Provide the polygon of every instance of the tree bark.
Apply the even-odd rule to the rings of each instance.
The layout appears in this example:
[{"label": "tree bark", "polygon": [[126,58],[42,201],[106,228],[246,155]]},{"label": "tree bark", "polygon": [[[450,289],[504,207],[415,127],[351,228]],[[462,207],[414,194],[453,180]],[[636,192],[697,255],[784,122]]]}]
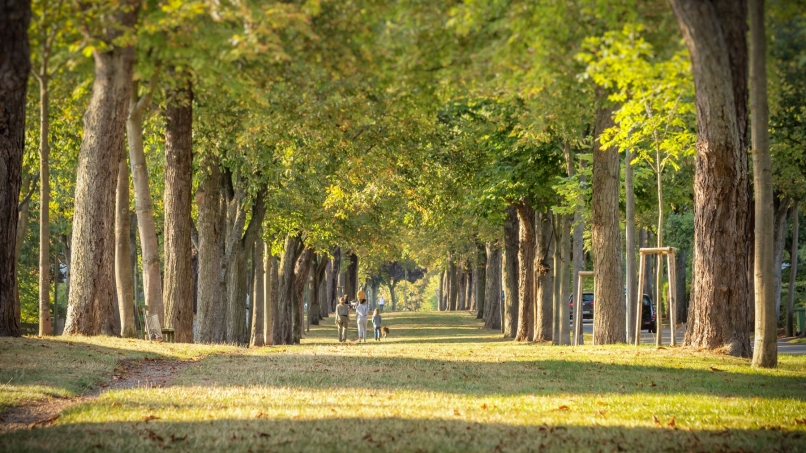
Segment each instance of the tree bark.
[{"label": "tree bark", "polygon": [[264,285],[265,294],[264,298],[265,304],[265,332],[264,336],[266,345],[272,345],[274,340],[274,333],[278,325],[277,308],[278,296],[278,265],[279,261],[277,257],[271,254],[271,247],[266,243],[265,259],[266,258],[265,268],[266,270],[265,277],[265,287]]},{"label": "tree bark", "polygon": [[50,282],[51,284],[49,242],[50,238],[49,211],[50,192],[49,179],[49,156],[50,152],[49,139],[49,79],[47,65],[47,56],[43,56],[41,69],[38,77],[40,89],[40,163],[39,167],[40,175],[40,208],[39,225],[40,229],[39,246],[39,336],[52,336],[52,323],[50,313]]},{"label": "tree bark", "polygon": [[507,218],[504,222],[504,251],[502,259],[502,270],[504,278],[504,299],[502,303],[503,309],[501,322],[504,330],[504,338],[515,338],[518,327],[518,250],[519,246],[518,241],[518,212],[515,206],[510,205],[507,209]]},{"label": "tree bark", "polygon": [[548,210],[544,213],[539,211],[536,215],[536,255],[535,259],[537,286],[535,324],[535,341],[553,341],[554,305],[554,268],[555,238],[552,211]]},{"label": "tree bark", "polygon": [[305,323],[304,319],[303,293],[309,276],[311,261],[313,254],[313,249],[307,246],[300,255],[296,262],[294,269],[294,290],[293,298],[295,310],[293,318],[293,344],[299,344],[302,337]]},{"label": "tree bark", "polygon": [[315,314],[315,316],[310,316],[310,323],[314,325],[319,325],[320,316],[319,297],[319,290],[322,278],[323,278],[329,261],[325,256],[316,253],[311,264],[313,276],[313,284],[309,306],[309,312]]},{"label": "tree bark", "polygon": [[448,275],[448,289],[449,293],[448,298],[448,311],[456,311],[458,304],[458,297],[459,289],[458,291],[459,283],[457,273],[457,267],[452,258],[449,264]]},{"label": "tree bark", "polygon": [[133,274],[131,266],[131,244],[130,235],[131,229],[129,205],[129,183],[127,163],[124,155],[122,153],[118,169],[118,179],[116,191],[115,230],[115,262],[116,288],[118,304],[118,312],[120,316],[120,336],[127,338],[135,338],[136,331],[134,321],[134,308],[133,303],[134,297]]},{"label": "tree bark", "polygon": [[552,343],[556,345],[570,345],[570,311],[568,306],[570,275],[570,223],[568,215],[558,215],[554,214],[554,239],[556,244],[554,251],[554,281]]},{"label": "tree bark", "polygon": [[467,282],[466,273],[459,267],[457,268],[458,280],[458,289],[459,287],[458,297],[457,310],[460,311],[465,310],[467,287]]},{"label": "tree bark", "polygon": [[131,91],[134,54],[134,46],[119,47],[113,42],[136,24],[140,2],[128,0],[117,4],[117,8],[107,16],[102,39],[108,46],[99,46],[94,49],[95,75],[91,97],[84,119],[83,137],[78,158],[72,236],[73,252],[71,289],[68,304],[65,335],[117,335],[115,314],[114,245],[114,196],[120,158],[125,148],[125,125]]},{"label": "tree bark", "polygon": [[485,302],[484,319],[484,328],[497,330],[501,329],[500,309],[501,285],[501,249],[489,241],[485,246],[487,255],[486,264],[485,277],[486,281],[484,286],[485,292],[484,298]]},{"label": "tree bark", "polygon": [[675,318],[677,322],[681,322],[687,318],[687,314],[688,294],[686,286],[687,280],[686,274],[687,254],[686,249],[680,249],[675,256],[676,282],[676,314]]},{"label": "tree bark", "polygon": [[264,324],[265,319],[264,312],[265,307],[264,292],[264,276],[265,272],[263,256],[265,245],[262,239],[258,237],[253,246],[253,258],[254,270],[252,292],[252,322],[250,340],[250,346],[264,346]]},{"label": "tree bark", "polygon": [[26,176],[22,180],[21,186],[26,188],[27,195],[23,196],[23,200],[18,203],[17,226],[14,253],[15,261],[18,262],[20,258],[26,235],[29,222],[30,203],[30,199],[33,194],[31,187],[33,183],[33,179]]},{"label": "tree bark", "polygon": [[696,93],[697,116],[699,125],[694,190],[694,276],[685,345],[708,349],[723,349],[727,354],[746,357],[750,354],[748,319],[751,315],[748,272],[749,224],[749,197],[746,148],[747,110],[747,49],[746,32],[747,6],[744,0],[670,0],[691,56]]},{"label": "tree bark", "polygon": [[142,255],[143,271],[143,285],[145,302],[151,313],[158,313],[162,318],[164,312],[162,280],[160,269],[160,253],[154,218],[147,166],[143,146],[143,116],[146,108],[151,101],[156,78],[152,78],[148,91],[142,97],[138,97],[138,82],[133,82],[132,94],[126,124],[130,165],[135,197],[135,207],[137,215],[137,226],[139,231]]},{"label": "tree bark", "polygon": [[[625,239],[626,245],[626,302],[625,306],[626,314],[626,338],[628,344],[634,344],[635,340],[634,326],[636,325],[636,320],[635,316],[640,316],[640,313],[635,313],[638,287],[636,261],[637,253],[635,227],[635,200],[633,170],[632,164],[633,154],[630,148],[627,148],[625,156],[625,173],[626,225]],[[685,269],[683,269],[683,275],[685,279]],[[680,299],[678,299],[678,307],[680,304]],[[580,299],[576,296],[575,301]],[[686,318],[676,318],[681,320]],[[574,284],[576,288],[576,282]]]},{"label": "tree bark", "polygon": [[174,329],[174,340],[179,343],[193,343],[193,324],[191,224],[192,163],[193,159],[192,138],[192,90],[189,81],[183,86],[168,93],[168,104],[165,111],[166,124],[165,141],[165,190],[164,195],[165,217],[164,246],[165,250],[165,291],[164,295],[165,326]]},{"label": "tree bark", "polygon": [[[594,344],[608,344],[626,342],[626,323],[622,274],[619,211],[620,171],[620,160],[617,148],[602,149],[598,137],[613,124],[613,108],[602,105],[598,108],[594,133],[593,165],[592,226],[592,246],[594,254],[594,268],[596,287],[594,298]],[[604,103],[604,97],[600,95],[600,100]]]},{"label": "tree bark", "polygon": [[346,279],[345,292],[348,296],[348,300],[355,301],[357,296],[358,287],[357,283],[358,263],[358,256],[354,253],[349,253],[349,261],[346,274]]},{"label": "tree bark", "polygon": [[[199,292],[197,316],[198,343],[220,343],[225,341],[225,321],[226,307],[221,289],[222,240],[221,221],[222,214],[220,208],[221,174],[217,157],[206,152],[199,165],[199,172],[203,178],[196,196],[198,211],[199,261]],[[146,273],[144,256],[144,279]]]},{"label": "tree bark", "polygon": [[517,210],[519,229],[518,268],[519,272],[518,285],[518,329],[515,337],[515,341],[534,341],[534,316],[535,306],[534,291],[535,279],[534,270],[535,248],[535,238],[533,221],[535,214],[531,206],[525,200],[515,205]]},{"label": "tree bark", "polygon": [[755,310],[755,340],[753,362],[754,367],[770,368],[777,366],[777,322],[775,301],[774,252],[774,220],[771,160],[768,128],[769,124],[769,114],[767,94],[766,59],[766,40],[764,18],[764,0],[749,0],[750,32],[750,82],[752,145],[755,201],[754,266]]},{"label": "tree bark", "polygon": [[0,336],[20,336],[20,308],[17,279],[17,262],[16,245],[17,241],[19,198],[21,183],[22,159],[25,143],[25,114],[27,83],[31,67],[28,37],[28,31],[31,15],[30,1],[12,1],[3,3],[3,12],[0,16],[0,188],[0,240]]},{"label": "tree bark", "polygon": [[478,261],[474,268],[474,273],[473,277],[474,285],[474,297],[477,315],[477,319],[484,319],[486,300],[485,296],[486,292],[486,269],[487,263],[486,252],[480,243],[477,244],[478,250]]},{"label": "tree bark", "polygon": [[302,241],[300,235],[294,235],[288,234],[285,241],[284,252],[278,267],[278,286],[277,307],[275,324],[275,328],[273,334],[273,345],[289,344],[293,344],[294,338],[294,334],[292,328],[294,305],[294,271],[296,262],[301,252]]},{"label": "tree bark", "polygon": [[799,202],[796,200],[791,209],[790,216],[792,219],[792,231],[790,255],[790,274],[788,300],[788,307],[786,323],[786,336],[794,336],[793,316],[795,293],[796,290],[795,285],[797,277],[798,263],[798,242],[799,218],[798,214]]},{"label": "tree bark", "polygon": [[773,242],[774,246],[774,267],[775,289],[776,320],[780,320],[782,280],[782,266],[784,247],[787,229],[788,215],[791,201],[787,198],[781,200],[775,199],[774,230]]}]

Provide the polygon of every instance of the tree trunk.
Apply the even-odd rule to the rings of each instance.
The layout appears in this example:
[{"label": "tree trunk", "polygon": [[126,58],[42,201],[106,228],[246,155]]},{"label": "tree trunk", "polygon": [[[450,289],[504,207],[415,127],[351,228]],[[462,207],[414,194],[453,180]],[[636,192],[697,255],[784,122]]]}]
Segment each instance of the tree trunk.
[{"label": "tree trunk", "polygon": [[50,313],[50,254],[49,243],[50,239],[49,210],[50,193],[49,178],[49,98],[47,58],[43,56],[42,69],[39,76],[40,97],[40,211],[39,224],[40,228],[39,247],[39,336],[46,336],[52,335],[52,323]]},{"label": "tree trunk", "polygon": [[458,299],[458,285],[457,268],[455,263],[452,259],[449,263],[448,276],[448,300],[447,307],[448,311],[453,311],[457,309]]},{"label": "tree trunk", "polygon": [[748,273],[749,223],[749,197],[746,148],[747,110],[747,49],[746,32],[747,6],[744,1],[714,0],[670,0],[691,56],[696,93],[697,116],[699,127],[694,189],[694,278],[685,345],[708,349],[722,348],[727,354],[747,357],[750,353],[748,319],[751,315]]},{"label": "tree trunk", "polygon": [[517,210],[519,229],[518,266],[519,273],[518,282],[518,326],[515,338],[516,341],[534,341],[534,314],[535,306],[534,291],[535,277],[534,273],[535,241],[533,221],[535,214],[531,206],[525,200],[515,205]]},{"label": "tree trunk", "polygon": [[265,329],[264,337],[266,345],[273,345],[274,337],[274,333],[276,329],[278,317],[277,316],[278,274],[278,257],[271,255],[271,248],[269,244],[266,244],[265,257],[266,261],[264,265],[266,271],[264,288],[265,294],[264,298],[265,306],[265,319],[264,323]]},{"label": "tree trunk", "polygon": [[486,279],[484,287],[485,291],[484,328],[497,330],[501,329],[500,309],[501,285],[501,249],[489,241],[485,246],[487,258],[486,261],[485,280]]},{"label": "tree trunk", "polygon": [[[197,314],[198,343],[220,343],[225,341],[225,322],[226,306],[221,289],[222,244],[221,217],[222,217],[220,197],[221,177],[218,158],[206,152],[199,165],[199,172],[203,178],[196,196],[198,211],[199,261],[199,281],[198,288],[199,294]],[[144,280],[146,272],[146,264],[144,255]]]},{"label": "tree trunk", "polygon": [[755,339],[753,365],[757,367],[771,368],[777,366],[777,322],[775,301],[774,250],[774,219],[770,148],[768,131],[769,119],[767,92],[766,61],[766,40],[764,18],[764,0],[749,0],[750,14],[750,83],[752,144],[755,203],[754,263],[755,315]]},{"label": "tree trunk", "polygon": [[294,273],[294,300],[296,309],[293,320],[294,328],[294,344],[299,344],[302,337],[305,325],[304,319],[304,301],[303,297],[306,284],[310,273],[312,255],[314,250],[307,246],[296,262]]},{"label": "tree trunk", "polygon": [[[640,313],[635,313],[638,287],[636,261],[637,253],[635,229],[635,202],[634,183],[632,161],[634,157],[630,148],[627,148],[625,156],[625,173],[626,225],[625,239],[626,245],[626,338],[628,344],[634,344],[635,340],[634,326],[636,325],[636,320],[635,316],[640,316]],[[683,275],[685,279],[685,269],[683,269]],[[576,296],[575,301],[580,300]],[[681,320],[686,318],[676,318]],[[576,282],[574,284],[576,288]]]},{"label": "tree trunk", "polygon": [[160,253],[154,218],[147,166],[143,148],[143,117],[145,109],[151,101],[154,83],[156,79],[152,79],[152,83],[145,95],[138,97],[138,82],[133,82],[132,94],[126,124],[129,152],[130,165],[135,197],[135,207],[137,214],[137,226],[139,231],[142,255],[143,275],[143,285],[145,302],[151,313],[157,313],[162,317],[164,312],[162,280],[160,269]]},{"label": "tree trunk", "polygon": [[544,213],[539,211],[536,215],[536,276],[537,284],[535,324],[535,341],[553,341],[553,334],[554,312],[553,308],[554,290],[554,268],[555,238],[552,211],[548,210]]},{"label": "tree trunk", "polygon": [[180,343],[193,343],[193,323],[191,225],[192,164],[193,160],[192,137],[192,89],[189,82],[184,86],[168,93],[168,104],[165,110],[166,125],[165,134],[165,189],[164,194],[165,220],[164,240],[165,270],[165,291],[164,296],[165,326],[174,329],[174,341]]},{"label": "tree trunk", "polygon": [[264,294],[264,276],[265,272],[263,256],[265,245],[262,239],[258,237],[253,246],[253,263],[255,271],[253,276],[252,295],[252,321],[250,341],[250,346],[264,346],[264,323],[265,319],[264,312],[265,305]]},{"label": "tree trunk", "polygon": [[[65,335],[117,335],[115,314],[114,245],[114,196],[120,158],[125,148],[125,123],[130,99],[135,48],[131,45],[124,47],[112,45],[108,47],[100,46],[94,48],[95,76],[91,97],[84,118],[83,136],[78,159],[72,234],[73,238],[72,286],[68,303]],[[111,23],[105,25],[103,41],[110,43],[135,26],[141,2],[129,0],[118,4],[118,8],[106,17]]]},{"label": "tree trunk", "polygon": [[786,336],[794,336],[793,316],[795,293],[796,289],[795,285],[797,277],[798,263],[798,245],[799,240],[798,236],[799,226],[798,227],[799,219],[798,210],[800,202],[796,201],[791,208],[790,216],[792,219],[792,231],[790,255],[790,274],[788,300],[788,307],[786,323]]},{"label": "tree trunk", "polygon": [[[318,321],[324,320],[329,317],[327,301],[327,270],[330,266],[330,258],[322,258],[326,260],[324,269],[321,274],[318,284],[318,291],[317,296],[319,307],[319,314]],[[373,288],[373,297],[376,297],[377,291],[377,283]]]},{"label": "tree trunk", "polygon": [[[596,287],[594,297],[594,344],[608,344],[626,342],[626,324],[622,273],[619,211],[620,173],[620,160],[617,148],[602,149],[598,137],[607,129],[613,126],[612,107],[599,106],[594,131],[593,167],[592,224],[592,247],[594,254],[594,267]],[[600,101],[604,102],[604,96],[600,96]]]},{"label": "tree trunk", "polygon": [[27,33],[31,16],[30,1],[13,1],[4,3],[3,12],[0,16],[0,188],[0,271],[0,336],[20,336],[20,308],[17,279],[17,259],[16,252],[19,196],[21,184],[22,160],[25,143],[25,114],[27,82],[31,66],[29,46]]},{"label": "tree trunk", "polygon": [[518,224],[518,215],[515,206],[510,205],[507,209],[507,218],[504,224],[504,249],[502,261],[502,266],[504,291],[503,310],[502,315],[503,333],[505,338],[515,338],[517,333],[518,321],[518,254],[519,247]]},{"label": "tree trunk", "polygon": [[473,280],[474,284],[474,297],[477,315],[477,319],[484,319],[486,300],[485,296],[486,290],[486,270],[487,262],[486,253],[481,244],[477,244],[478,250],[478,262],[474,268]]},{"label": "tree trunk", "polygon": [[277,307],[273,345],[289,344],[293,344],[294,335],[292,329],[292,323],[294,306],[293,302],[294,288],[294,268],[300,252],[301,240],[299,235],[293,235],[289,234],[286,238],[285,243],[284,252],[278,267],[278,290]]},{"label": "tree trunk", "polygon": [[774,247],[774,265],[776,320],[780,320],[782,280],[782,265],[785,239],[786,237],[788,216],[790,204],[790,200],[786,198],[782,200],[775,198],[774,231],[773,241]]},{"label": "tree trunk", "polygon": [[680,249],[675,256],[676,282],[676,314],[675,318],[677,322],[682,322],[687,319],[687,307],[688,295],[686,285],[687,281],[686,274],[687,252],[686,249]]},{"label": "tree trunk", "polygon": [[329,312],[335,312],[338,295],[338,280],[340,273],[341,255],[341,251],[340,247],[336,246],[332,255],[330,269],[328,270],[327,297],[329,308]]},{"label": "tree trunk", "polygon": [[[137,248],[137,221],[135,212],[130,211],[129,214],[130,221],[129,238],[129,265],[131,270],[133,314],[133,324],[135,327],[135,331],[142,328],[139,324],[137,319],[134,315],[134,309],[137,303],[138,297],[138,270],[137,265],[138,261]],[[57,276],[58,274],[58,265],[57,267]]]},{"label": "tree trunk", "polygon": [[31,187],[33,180],[26,176],[22,181],[21,187],[25,187],[28,194],[18,204],[17,226],[14,253],[15,261],[18,262],[20,258],[26,235],[29,222],[30,203],[30,199],[32,195]]},{"label": "tree trunk", "polygon": [[118,304],[118,312],[120,316],[120,336],[127,338],[133,338],[136,334],[134,322],[133,289],[133,275],[131,265],[130,235],[131,229],[129,205],[129,183],[127,163],[124,155],[122,153],[118,170],[118,179],[116,191],[115,230],[115,262],[116,288]]},{"label": "tree trunk", "polygon": [[313,284],[309,306],[309,312],[314,314],[314,316],[310,316],[310,323],[314,325],[319,325],[320,316],[319,297],[319,293],[320,283],[324,275],[327,266],[329,262],[325,256],[316,254],[311,264],[313,276]]},{"label": "tree trunk", "polygon": [[457,268],[458,280],[458,289],[459,287],[458,297],[457,310],[461,311],[465,309],[467,288],[467,282],[466,273],[462,271],[461,267]]},{"label": "tree trunk", "polygon": [[554,214],[554,239],[556,243],[554,251],[554,279],[552,343],[556,345],[570,345],[570,311],[568,307],[570,275],[570,223],[568,215],[558,215]]},{"label": "tree trunk", "polygon": [[345,283],[345,294],[348,295],[348,300],[352,301],[356,301],[358,287],[357,286],[358,257],[355,253],[349,253],[349,263],[347,269]]}]

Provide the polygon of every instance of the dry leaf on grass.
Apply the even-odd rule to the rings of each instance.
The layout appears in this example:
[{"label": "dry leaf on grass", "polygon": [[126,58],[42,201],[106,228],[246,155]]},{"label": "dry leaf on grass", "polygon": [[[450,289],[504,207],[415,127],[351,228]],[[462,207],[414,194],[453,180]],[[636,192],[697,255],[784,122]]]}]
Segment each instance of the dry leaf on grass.
[{"label": "dry leaf on grass", "polygon": [[562,405],[558,407],[557,410],[562,411],[569,411],[570,409],[570,407],[566,405]]},{"label": "dry leaf on grass", "polygon": [[149,415],[145,417],[144,416],[143,421],[146,422],[146,423],[152,420],[160,419],[160,417],[153,415]]}]

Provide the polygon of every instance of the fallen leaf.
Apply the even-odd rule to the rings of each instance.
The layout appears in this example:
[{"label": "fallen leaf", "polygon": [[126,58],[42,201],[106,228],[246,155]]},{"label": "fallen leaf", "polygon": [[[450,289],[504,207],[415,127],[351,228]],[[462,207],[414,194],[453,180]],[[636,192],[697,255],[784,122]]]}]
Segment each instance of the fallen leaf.
[{"label": "fallen leaf", "polygon": [[172,442],[182,441],[186,440],[188,435],[186,433],[184,436],[180,437],[176,436],[172,434],[170,437]]},{"label": "fallen leaf", "polygon": [[794,420],[796,424],[801,425],[806,425],[806,418],[802,418],[804,419],[796,419]]},{"label": "fallen leaf", "polygon": [[113,407],[120,407],[123,405],[119,402],[114,402],[110,405]]},{"label": "fallen leaf", "polygon": [[673,415],[667,424],[667,426],[672,427],[676,427],[675,418]]},{"label": "fallen leaf", "polygon": [[655,424],[660,425],[661,425],[660,420],[656,417],[658,416],[653,415],[652,418]]},{"label": "fallen leaf", "polygon": [[453,412],[455,416],[459,416],[462,414],[456,409],[454,409]]},{"label": "fallen leaf", "polygon": [[152,415],[149,415],[143,418],[144,423],[145,422],[149,422],[151,420],[160,419],[160,417]]},{"label": "fallen leaf", "polygon": [[562,405],[558,407],[557,410],[562,411],[566,411],[570,410],[570,407],[566,405]]},{"label": "fallen leaf", "polygon": [[486,410],[488,407],[489,406],[485,403],[481,405],[481,408]]},{"label": "fallen leaf", "polygon": [[656,387],[656,384],[652,381],[650,381],[649,384],[650,387]]},{"label": "fallen leaf", "polygon": [[719,372],[724,371],[724,370],[716,368],[712,366],[709,367],[712,372]]},{"label": "fallen leaf", "polygon": [[258,432],[259,437],[263,438],[267,438],[271,437],[270,434],[266,433],[261,433],[263,432],[259,433]]}]

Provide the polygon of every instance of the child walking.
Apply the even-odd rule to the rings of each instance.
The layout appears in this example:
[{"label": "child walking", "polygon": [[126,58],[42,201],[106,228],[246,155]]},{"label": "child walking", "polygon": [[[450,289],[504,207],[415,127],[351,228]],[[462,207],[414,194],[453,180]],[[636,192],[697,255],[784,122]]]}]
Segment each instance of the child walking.
[{"label": "child walking", "polygon": [[375,337],[375,341],[380,341],[381,337],[381,333],[382,319],[380,314],[379,309],[375,309],[374,314],[372,320],[374,327]]}]

